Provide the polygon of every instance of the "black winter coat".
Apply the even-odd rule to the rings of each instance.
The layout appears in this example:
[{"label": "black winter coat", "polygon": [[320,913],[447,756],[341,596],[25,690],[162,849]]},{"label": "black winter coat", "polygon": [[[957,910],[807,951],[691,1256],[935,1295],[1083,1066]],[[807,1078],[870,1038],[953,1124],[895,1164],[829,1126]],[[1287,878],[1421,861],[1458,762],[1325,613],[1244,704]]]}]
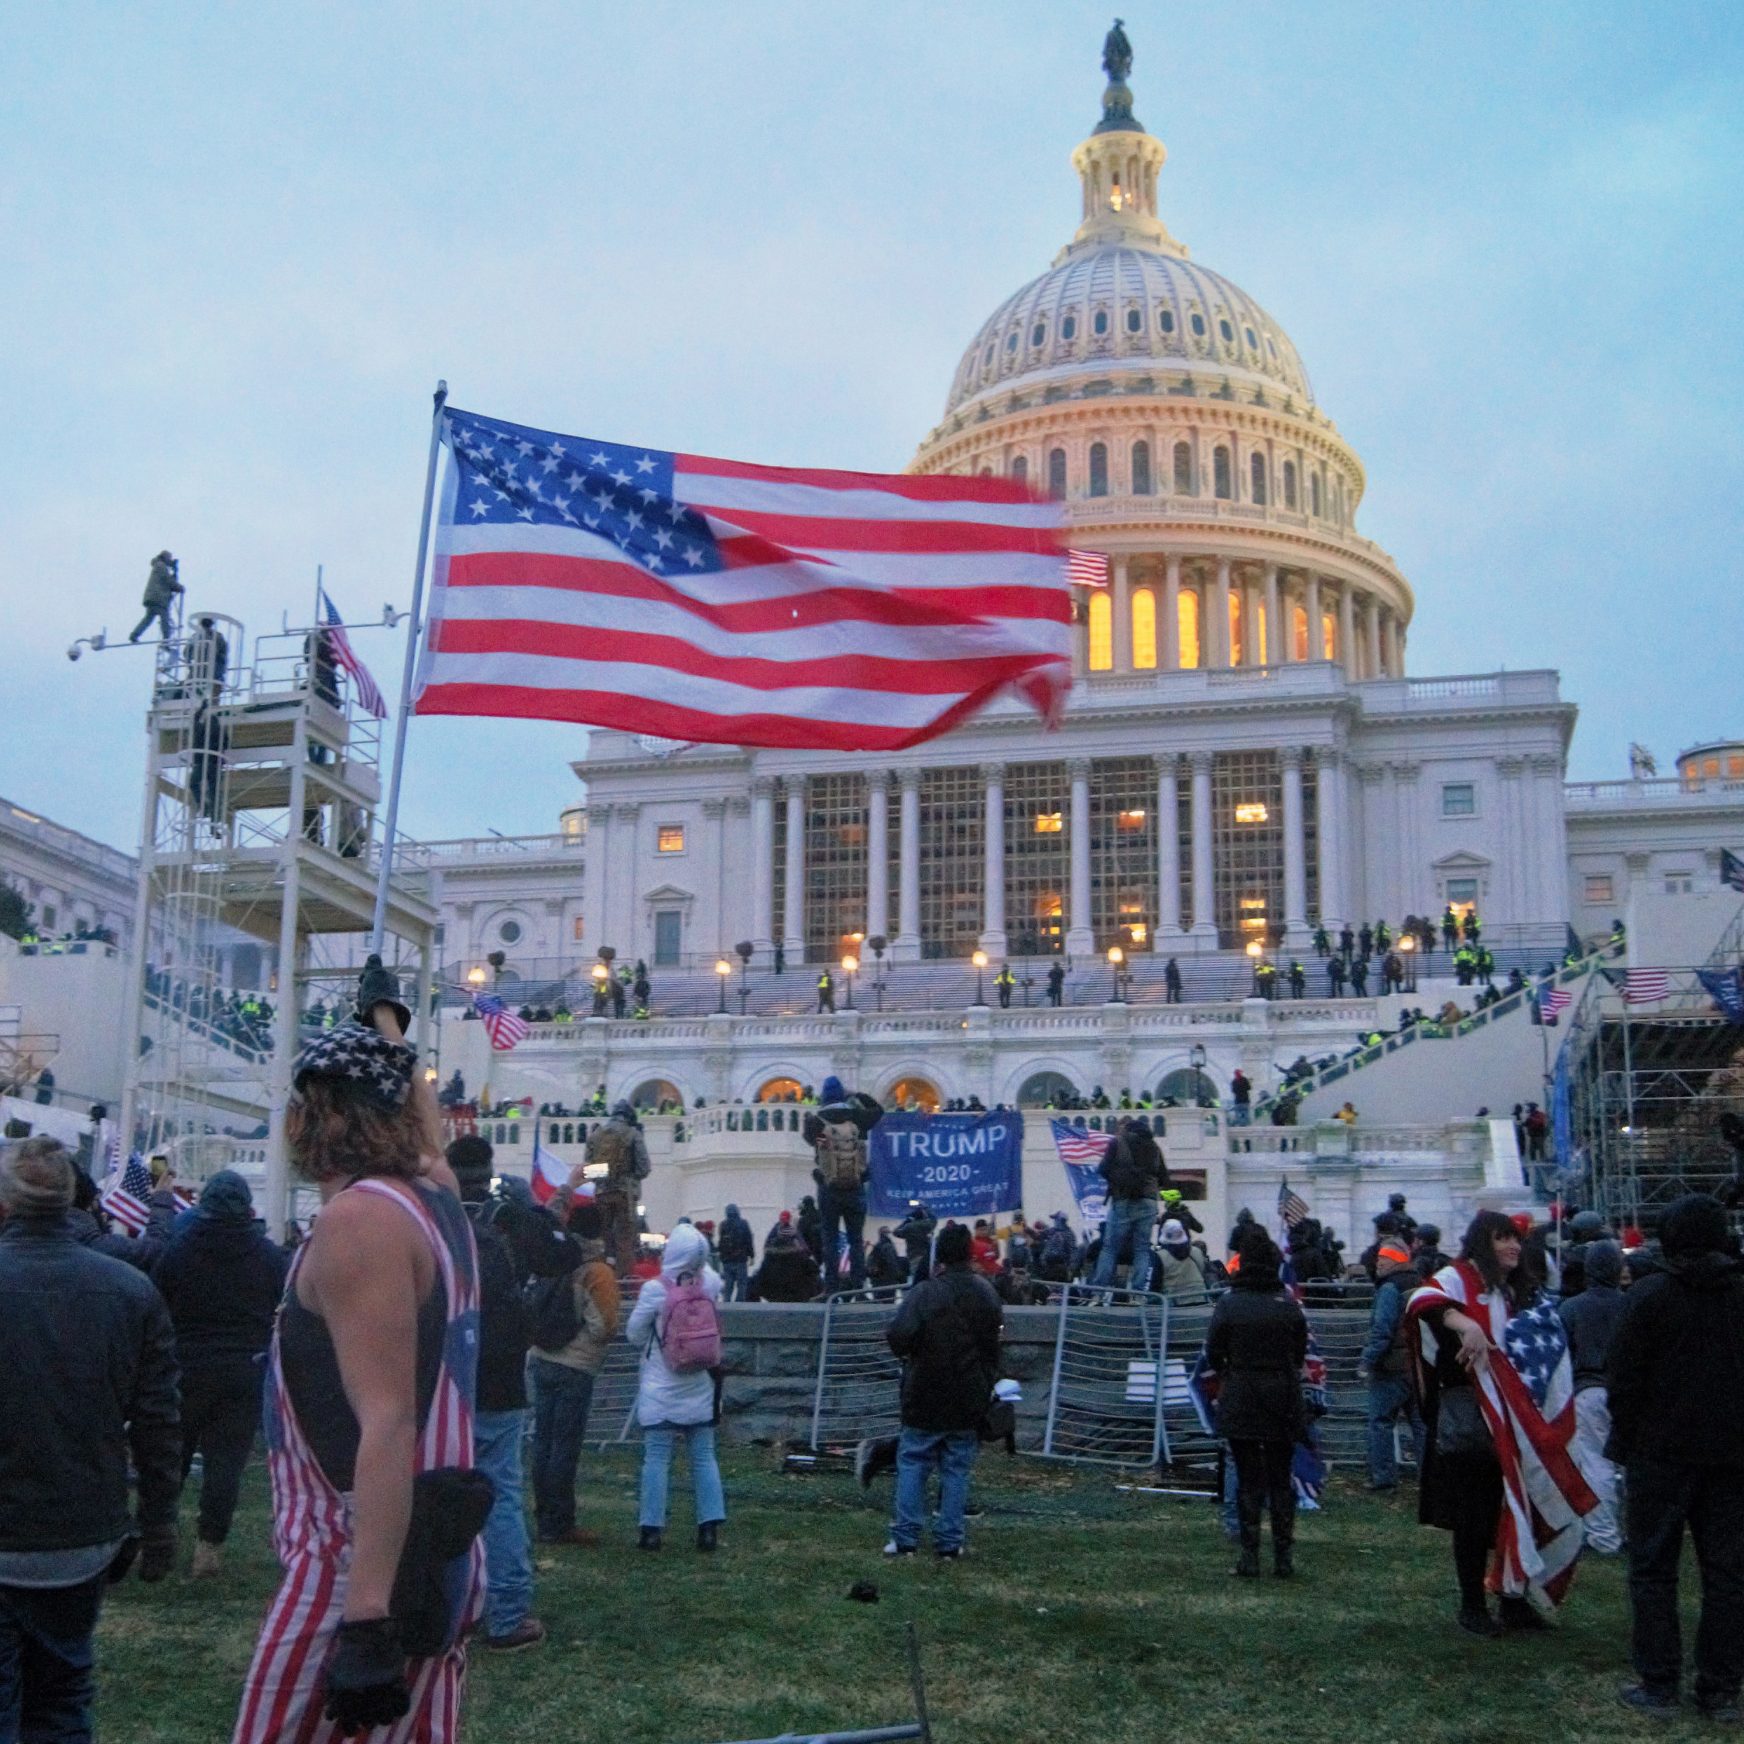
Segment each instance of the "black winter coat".
[{"label": "black winter coat", "polygon": [[288,1269],[289,1258],[257,1228],[252,1219],[219,1219],[201,1212],[168,1246],[153,1275],[174,1322],[179,1360],[184,1368],[234,1358],[255,1359],[268,1348]]},{"label": "black winter coat", "polygon": [[720,1259],[726,1263],[749,1262],[754,1256],[754,1237],[748,1221],[742,1216],[724,1218],[717,1235],[717,1251]]},{"label": "black winter coat", "polygon": [[1626,1291],[1624,1310],[1611,1342],[1607,1373],[1612,1432],[1604,1452],[1615,1461],[1644,1460],[1709,1467],[1744,1468],[1744,1269],[1728,1255],[1709,1253],[1673,1261]]},{"label": "black winter coat", "polygon": [[1276,1274],[1242,1270],[1213,1312],[1206,1338],[1207,1362],[1221,1380],[1216,1416],[1218,1434],[1228,1440],[1296,1441],[1305,1430],[1300,1373],[1307,1356],[1308,1326],[1301,1308],[1282,1293]]},{"label": "black winter coat", "polygon": [[181,1443],[175,1337],[168,1310],[152,1283],[132,1267],[80,1245],[66,1218],[12,1217],[0,1230],[0,1516],[0,1550],[33,1551],[77,1548],[122,1539],[133,1530],[128,1477],[130,1456],[137,1473],[139,1529],[148,1537],[173,1538],[181,1476]]},{"label": "black winter coat", "polygon": [[947,1266],[908,1292],[885,1334],[890,1347],[904,1363],[901,1393],[901,1417],[904,1427],[935,1433],[977,1429],[985,1413],[997,1378],[1003,1310],[989,1281],[971,1272],[965,1263]]},{"label": "black winter coat", "polygon": [[479,1341],[475,1407],[480,1411],[522,1410],[528,1404],[524,1371],[530,1344],[530,1317],[522,1299],[526,1275],[513,1244],[496,1225],[491,1201],[467,1201],[465,1207],[474,1232],[478,1261],[479,1307]]}]

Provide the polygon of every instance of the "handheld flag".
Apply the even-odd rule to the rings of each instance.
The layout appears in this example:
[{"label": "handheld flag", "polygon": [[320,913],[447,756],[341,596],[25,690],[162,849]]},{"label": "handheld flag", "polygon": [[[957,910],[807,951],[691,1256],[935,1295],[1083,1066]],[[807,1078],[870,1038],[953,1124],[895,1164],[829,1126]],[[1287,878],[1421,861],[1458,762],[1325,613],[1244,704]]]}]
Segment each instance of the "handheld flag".
[{"label": "handheld flag", "polygon": [[547,1205],[567,1182],[569,1172],[560,1159],[544,1148],[535,1134],[529,1185],[533,1197],[539,1205]]},{"label": "handheld flag", "polygon": [[1051,721],[1071,686],[1071,603],[1060,505],[1035,497],[1021,481],[969,475],[901,476],[766,467],[555,434],[448,408],[440,422],[451,460],[438,532],[427,636],[415,685],[415,712],[566,720],[687,741],[844,750],[892,750],[932,739],[1012,688]]},{"label": "handheld flag", "polygon": [[1050,1122],[1050,1130],[1083,1224],[1092,1229],[1106,1217],[1107,1186],[1098,1169],[1112,1141],[1112,1135],[1075,1126],[1055,1117]]},{"label": "handheld flag", "polygon": [[388,713],[384,698],[372,676],[357,655],[349,642],[341,615],[323,587],[320,591],[320,602],[325,624],[323,633],[327,638],[337,664],[350,675],[356,687],[359,705],[377,720],[385,719]]},{"label": "handheld flag", "polygon": [[474,996],[473,1007],[485,1026],[493,1051],[510,1051],[525,1037],[529,1029],[527,1022],[507,1007],[498,995],[481,993]]},{"label": "handheld flag", "polygon": [[1310,1208],[1307,1202],[1290,1187],[1286,1179],[1280,1183],[1277,1206],[1278,1215],[1285,1230],[1292,1229],[1310,1215]]},{"label": "handheld flag", "polygon": [[125,1167],[113,1174],[99,1198],[99,1204],[112,1221],[134,1236],[141,1234],[149,1222],[148,1202],[153,1189],[152,1178],[149,1170],[136,1152],[129,1157]]}]

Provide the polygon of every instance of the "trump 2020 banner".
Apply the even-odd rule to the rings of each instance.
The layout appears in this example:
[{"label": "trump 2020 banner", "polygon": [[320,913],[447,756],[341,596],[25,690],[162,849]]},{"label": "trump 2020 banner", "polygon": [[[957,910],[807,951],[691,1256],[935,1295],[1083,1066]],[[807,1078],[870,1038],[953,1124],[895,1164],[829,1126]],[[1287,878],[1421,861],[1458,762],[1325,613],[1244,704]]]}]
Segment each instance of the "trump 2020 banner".
[{"label": "trump 2020 banner", "polygon": [[1022,1205],[1023,1119],[1015,1110],[980,1114],[886,1114],[869,1136],[870,1212],[875,1218],[904,1216],[913,1200],[922,1200],[938,1218],[986,1215]]}]

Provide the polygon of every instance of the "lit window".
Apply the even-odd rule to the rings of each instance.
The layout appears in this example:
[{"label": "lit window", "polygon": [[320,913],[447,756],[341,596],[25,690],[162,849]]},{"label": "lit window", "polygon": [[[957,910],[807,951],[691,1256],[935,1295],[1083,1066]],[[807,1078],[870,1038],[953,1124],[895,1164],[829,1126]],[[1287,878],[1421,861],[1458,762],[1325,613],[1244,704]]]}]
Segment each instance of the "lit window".
[{"label": "lit window", "polygon": [[1091,445],[1089,452],[1089,496],[1099,497],[1108,495],[1108,451],[1105,443],[1097,442]]},{"label": "lit window", "polygon": [[1069,342],[1075,339],[1077,322],[1075,315],[1068,314],[1063,319],[1061,327],[1061,336],[1063,340]]},{"label": "lit window", "polygon": [[1136,306],[1128,309],[1126,316],[1126,328],[1129,333],[1136,334],[1142,330],[1142,313]]},{"label": "lit window", "polygon": [[664,854],[682,853],[685,849],[685,830],[682,824],[663,824],[658,827],[657,836],[657,851]]},{"label": "lit window", "polygon": [[1175,329],[1175,316],[1171,310],[1164,309],[1159,312],[1159,330],[1165,334],[1172,334]]},{"label": "lit window", "polygon": [[1306,661],[1310,658],[1309,643],[1309,629],[1307,613],[1304,607],[1298,605],[1291,608],[1291,636],[1293,657],[1299,661]]},{"label": "lit window", "polygon": [[1058,811],[1036,814],[1034,821],[1034,833],[1041,835],[1064,833],[1063,814]]},{"label": "lit window", "polygon": [[1109,321],[1107,310],[1097,310],[1093,317],[1093,331],[1098,337],[1108,333]]},{"label": "lit window", "polygon": [[1476,810],[1475,787],[1473,783],[1447,783],[1442,785],[1442,816],[1447,817],[1467,817],[1475,815]]},{"label": "lit window", "polygon": [[1239,824],[1254,825],[1266,823],[1269,815],[1267,806],[1261,801],[1238,803],[1234,809],[1235,821]]},{"label": "lit window", "polygon": [[1117,815],[1117,828],[1124,832],[1142,831],[1147,814],[1143,808],[1133,808],[1120,811]]},{"label": "lit window", "polygon": [[1135,669],[1146,670],[1153,669],[1158,665],[1157,644],[1156,603],[1154,591],[1148,587],[1135,590],[1132,597],[1133,662]]},{"label": "lit window", "polygon": [[1088,612],[1088,661],[1090,671],[1110,671],[1113,666],[1112,626],[1112,603],[1107,589],[1101,589],[1090,594]]},{"label": "lit window", "polygon": [[1478,895],[1478,880],[1474,878],[1449,878],[1445,886],[1445,903],[1463,914],[1475,907]]},{"label": "lit window", "polygon": [[1322,647],[1321,658],[1328,661],[1337,660],[1337,621],[1331,613],[1322,613],[1321,637]]},{"label": "lit window", "polygon": [[498,929],[499,940],[506,945],[512,945],[518,942],[522,936],[522,929],[519,923],[511,919],[502,922]]},{"label": "lit window", "polygon": [[1614,902],[1614,883],[1611,875],[1587,875],[1584,880],[1583,901],[1589,905],[1607,905]]},{"label": "lit window", "polygon": [[1178,601],[1178,627],[1179,661],[1181,669],[1197,669],[1201,663],[1199,622],[1200,612],[1199,595],[1195,589],[1183,586],[1180,591]]}]

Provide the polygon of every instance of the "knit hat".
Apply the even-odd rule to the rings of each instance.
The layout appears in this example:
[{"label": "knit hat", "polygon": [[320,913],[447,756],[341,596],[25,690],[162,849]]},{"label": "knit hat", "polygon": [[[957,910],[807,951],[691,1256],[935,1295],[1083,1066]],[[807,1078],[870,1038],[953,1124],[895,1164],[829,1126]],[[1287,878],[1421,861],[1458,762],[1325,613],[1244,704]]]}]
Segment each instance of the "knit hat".
[{"label": "knit hat", "polygon": [[970,1256],[971,1235],[967,1226],[951,1222],[939,1233],[936,1243],[936,1256],[941,1265],[966,1262]]},{"label": "knit hat", "polygon": [[1725,1211],[1716,1198],[1704,1193],[1693,1193],[1680,1198],[1668,1208],[1660,1228],[1661,1243],[1667,1258],[1698,1255],[1707,1252],[1724,1252],[1728,1244],[1729,1232]]},{"label": "knit hat", "polygon": [[1574,1240],[1593,1240],[1602,1236],[1606,1227],[1604,1218],[1600,1213],[1590,1210],[1578,1212],[1571,1220],[1568,1233]]},{"label": "knit hat", "polygon": [[330,1079],[355,1085],[369,1101],[386,1110],[399,1110],[407,1104],[417,1058],[412,1047],[390,1041],[378,1031],[349,1018],[308,1042],[298,1055],[293,1070],[293,1085],[300,1090],[308,1079]]},{"label": "knit hat", "polygon": [[779,1213],[778,1222],[784,1225],[791,1224],[793,1215],[790,1210],[783,1210]]},{"label": "knit hat", "polygon": [[1611,1239],[1600,1239],[1587,1244],[1584,1255],[1585,1280],[1589,1286],[1616,1286],[1622,1281],[1623,1255],[1620,1244]]},{"label": "knit hat", "polygon": [[53,1216],[67,1210],[73,1203],[75,1167],[70,1155],[58,1141],[37,1137],[6,1147],[0,1158],[0,1200],[9,1215],[21,1217]]},{"label": "knit hat", "polygon": [[821,1102],[826,1105],[846,1100],[846,1091],[839,1077],[832,1074],[824,1079],[821,1087],[820,1098]]},{"label": "knit hat", "polygon": [[222,1168],[209,1178],[202,1189],[199,1200],[199,1210],[209,1217],[227,1221],[252,1221],[253,1211],[252,1193],[247,1182],[237,1171]]}]

